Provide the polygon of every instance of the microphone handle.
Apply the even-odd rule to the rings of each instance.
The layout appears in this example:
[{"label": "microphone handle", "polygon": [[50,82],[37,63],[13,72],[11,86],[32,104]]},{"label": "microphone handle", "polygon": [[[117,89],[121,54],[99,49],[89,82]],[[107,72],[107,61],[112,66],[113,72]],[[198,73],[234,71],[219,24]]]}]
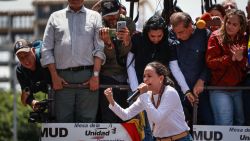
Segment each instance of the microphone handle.
[{"label": "microphone handle", "polygon": [[127,102],[130,102],[136,98],[140,93],[141,92],[137,89],[127,100]]}]

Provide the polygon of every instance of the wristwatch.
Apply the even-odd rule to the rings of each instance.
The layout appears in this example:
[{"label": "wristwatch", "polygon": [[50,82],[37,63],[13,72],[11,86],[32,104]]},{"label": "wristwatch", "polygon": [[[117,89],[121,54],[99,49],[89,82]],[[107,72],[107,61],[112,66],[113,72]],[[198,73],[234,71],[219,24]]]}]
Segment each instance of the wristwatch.
[{"label": "wristwatch", "polygon": [[94,71],[93,74],[93,76],[98,77],[99,77],[99,71]]}]

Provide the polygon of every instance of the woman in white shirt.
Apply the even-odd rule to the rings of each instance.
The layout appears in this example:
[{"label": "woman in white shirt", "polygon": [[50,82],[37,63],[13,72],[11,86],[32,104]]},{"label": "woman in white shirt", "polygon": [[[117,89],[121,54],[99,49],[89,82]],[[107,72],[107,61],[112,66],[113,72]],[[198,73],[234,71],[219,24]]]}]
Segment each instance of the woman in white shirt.
[{"label": "woman in white shirt", "polygon": [[179,96],[177,92],[171,85],[173,84],[169,76],[169,71],[165,66],[158,62],[151,62],[145,67],[143,79],[144,83],[143,83],[138,86],[138,90],[140,91],[140,95],[134,103],[129,107],[125,109],[122,108],[114,101],[112,93],[112,88],[107,88],[104,92],[105,95],[110,104],[109,107],[114,113],[118,115],[121,119],[126,120],[130,119],[137,115],[140,111],[146,110],[146,111],[150,124],[154,137],[156,137],[157,141],[166,141],[170,140],[181,141],[192,141],[192,138],[188,131],[189,131],[189,128],[185,121],[185,117],[182,105]]}]

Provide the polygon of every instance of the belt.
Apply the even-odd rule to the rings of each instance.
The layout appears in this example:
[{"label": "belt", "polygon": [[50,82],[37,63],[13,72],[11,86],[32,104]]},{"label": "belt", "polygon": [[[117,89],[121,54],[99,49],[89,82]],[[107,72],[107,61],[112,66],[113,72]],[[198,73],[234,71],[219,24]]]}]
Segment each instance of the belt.
[{"label": "belt", "polygon": [[59,71],[79,71],[84,70],[93,69],[93,65],[89,66],[85,66],[73,67],[72,67],[64,69],[56,69]]},{"label": "belt", "polygon": [[179,134],[167,137],[157,138],[156,137],[157,141],[174,141],[182,138],[190,134],[189,133],[188,131],[185,131]]}]

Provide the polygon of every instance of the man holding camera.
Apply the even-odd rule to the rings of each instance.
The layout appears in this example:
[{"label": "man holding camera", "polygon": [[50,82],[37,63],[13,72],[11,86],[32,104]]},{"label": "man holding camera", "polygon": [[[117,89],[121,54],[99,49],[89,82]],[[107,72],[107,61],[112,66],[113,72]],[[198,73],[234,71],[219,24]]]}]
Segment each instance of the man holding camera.
[{"label": "man holding camera", "polygon": [[31,43],[23,39],[20,39],[15,42],[14,47],[14,52],[19,60],[19,62],[16,69],[16,75],[19,82],[21,86],[22,91],[21,96],[21,100],[22,104],[26,106],[27,104],[31,106],[34,111],[36,111],[38,107],[37,102],[38,104],[38,101],[34,99],[33,94],[34,93],[41,91],[47,93],[48,90],[47,85],[50,84],[50,75],[48,69],[42,67],[40,61],[40,53],[38,49],[37,53],[36,50],[34,46],[41,46],[42,42],[43,41],[39,41],[32,43]]},{"label": "man holding camera", "polygon": [[[131,48],[131,36],[135,30],[135,24],[130,18],[126,17],[120,13],[120,3],[116,0],[103,0],[101,3],[101,7],[103,23],[104,27],[100,30],[99,34],[105,45],[104,52],[106,56],[106,62],[102,68],[100,74],[100,84],[105,85],[127,85],[127,76],[126,61],[127,55]],[[103,94],[104,89],[100,89],[99,107],[100,113],[97,118],[98,118],[99,122],[108,123],[118,123],[123,121],[117,117],[108,107],[108,102]],[[128,91],[117,88],[118,89],[113,89],[114,95],[115,100],[125,109],[128,105],[126,101],[128,95]]]}]

